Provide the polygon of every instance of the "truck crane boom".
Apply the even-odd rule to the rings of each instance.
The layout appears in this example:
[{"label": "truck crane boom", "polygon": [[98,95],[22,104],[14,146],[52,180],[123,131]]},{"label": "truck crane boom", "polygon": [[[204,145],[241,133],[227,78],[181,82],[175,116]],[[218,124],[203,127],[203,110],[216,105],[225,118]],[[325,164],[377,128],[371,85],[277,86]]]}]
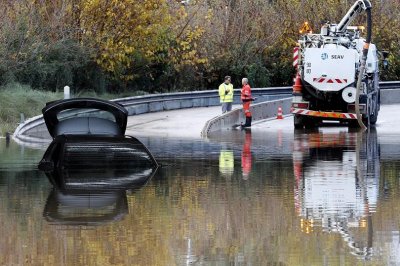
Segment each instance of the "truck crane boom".
[{"label": "truck crane boom", "polygon": [[357,15],[361,13],[362,10],[366,11],[367,10],[371,9],[371,4],[369,0],[358,0],[349,10],[339,23],[336,28],[336,32],[344,32]]}]

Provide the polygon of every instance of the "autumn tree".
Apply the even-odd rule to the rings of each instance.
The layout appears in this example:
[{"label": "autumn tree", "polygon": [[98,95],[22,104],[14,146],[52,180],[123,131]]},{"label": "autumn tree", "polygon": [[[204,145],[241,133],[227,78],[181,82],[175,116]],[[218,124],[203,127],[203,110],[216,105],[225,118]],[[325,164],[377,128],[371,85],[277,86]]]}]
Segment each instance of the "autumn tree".
[{"label": "autumn tree", "polygon": [[[276,0],[272,1],[250,0],[192,0],[188,1],[166,0],[104,0],[4,0],[0,8],[0,85],[12,82],[18,82],[49,90],[56,90],[68,84],[76,91],[91,90],[116,92],[141,90],[151,92],[216,88],[225,75],[231,75],[235,86],[240,86],[240,79],[244,76],[248,77],[252,86],[257,87],[291,85],[293,72],[292,61],[292,50],[299,37],[298,30],[304,21],[308,21],[316,33],[325,21],[338,22],[354,2],[347,0],[308,1],[298,0]],[[379,49],[389,51],[390,69],[380,74],[383,80],[400,80],[400,24],[398,16],[400,5],[397,0],[373,1],[373,41]],[[365,24],[365,17],[362,13],[353,23]]]},{"label": "autumn tree", "polygon": [[81,1],[81,13],[80,20],[84,35],[84,41],[96,50],[95,61],[115,79],[119,79],[128,82],[145,76],[155,79],[154,66],[161,64],[171,64],[177,72],[185,65],[201,64],[207,61],[198,55],[196,42],[205,30],[197,25],[192,25],[190,16],[184,6],[162,0],[148,0],[144,1],[124,0],[100,1]]},{"label": "autumn tree", "polygon": [[1,83],[18,82],[25,83],[37,88],[44,88],[53,90],[74,82],[74,78],[77,71],[81,68],[85,67],[89,59],[88,54],[88,49],[76,42],[68,20],[70,16],[71,4],[66,1],[36,1],[21,0],[4,2],[0,9],[2,23],[0,23],[0,69]]}]

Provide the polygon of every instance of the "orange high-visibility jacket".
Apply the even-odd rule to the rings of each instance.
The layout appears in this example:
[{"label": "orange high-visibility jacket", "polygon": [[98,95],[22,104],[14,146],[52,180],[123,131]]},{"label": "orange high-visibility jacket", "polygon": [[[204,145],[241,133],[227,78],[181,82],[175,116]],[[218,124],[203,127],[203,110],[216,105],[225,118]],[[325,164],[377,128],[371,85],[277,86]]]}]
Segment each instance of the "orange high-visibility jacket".
[{"label": "orange high-visibility jacket", "polygon": [[245,102],[247,101],[251,101],[252,99],[251,93],[251,89],[249,85],[247,84],[245,85],[244,85],[241,91],[241,100]]}]

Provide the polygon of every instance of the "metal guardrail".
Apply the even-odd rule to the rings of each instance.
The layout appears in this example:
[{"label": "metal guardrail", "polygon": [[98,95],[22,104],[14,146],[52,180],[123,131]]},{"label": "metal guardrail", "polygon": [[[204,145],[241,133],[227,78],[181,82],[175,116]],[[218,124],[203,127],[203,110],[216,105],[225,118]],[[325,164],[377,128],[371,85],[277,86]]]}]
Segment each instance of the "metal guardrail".
[{"label": "metal guardrail", "polygon": [[[205,91],[197,91],[189,92],[171,93],[159,94],[139,96],[130,97],[126,98],[122,98],[113,100],[125,106],[126,107],[145,103],[158,102],[161,100],[166,101],[172,101],[188,99],[197,99],[214,98],[218,98],[218,90],[209,90]],[[287,87],[281,87],[259,88],[252,88],[252,94],[257,95],[266,95],[270,96],[281,95],[292,95],[292,85]],[[387,89],[400,89],[400,81],[388,81],[386,82],[380,82],[380,88],[384,90]],[[234,89],[235,100],[238,100],[240,96],[240,89]]]},{"label": "metal guardrail", "polygon": [[400,89],[400,81],[386,81],[384,82],[380,82],[379,85],[380,83],[380,88],[381,90],[392,89]]},{"label": "metal guardrail", "polygon": [[[117,102],[125,106],[125,107],[139,104],[163,101],[172,101],[190,99],[199,99],[214,98],[218,98],[218,90],[208,90],[206,91],[180,92],[176,93],[168,93],[137,96],[111,100]],[[290,95],[292,92],[292,87],[272,87],[270,88],[253,88],[252,93],[256,95],[264,95],[273,96],[281,94],[286,94]],[[239,99],[240,95],[240,89],[234,89],[235,100]]]},{"label": "metal guardrail", "polygon": [[[185,92],[158,94],[130,97],[111,100],[123,105],[128,109],[129,115],[135,115],[150,112],[152,112],[197,107],[203,107],[219,105],[218,90],[208,90],[206,91],[201,91]],[[252,94],[259,99],[254,104],[262,102],[290,97],[292,93],[292,87],[274,87],[270,88],[252,88]],[[33,141],[33,139],[28,136],[23,136],[25,132],[44,125],[44,121],[42,115],[39,115],[27,120],[18,126],[13,135],[14,138],[24,139],[28,141]],[[387,82],[380,82],[381,90],[400,89],[400,81],[391,81]],[[235,89],[234,103],[240,103],[240,89]],[[72,116],[77,114],[71,113]]]},{"label": "metal guardrail", "polygon": [[[218,90],[209,90],[207,91],[200,91],[186,92],[170,93],[150,95],[139,96],[117,99],[113,100],[123,105],[127,108],[129,115],[136,115],[151,112],[164,111],[187,108],[215,106],[220,104],[219,101]],[[256,103],[289,97],[292,95],[292,87],[273,87],[269,88],[253,88],[252,91],[253,96],[259,98],[254,103]],[[395,89],[400,88],[400,82],[396,81],[392,81],[388,82],[380,82],[381,89]],[[240,95],[240,89],[235,89],[234,98],[234,104],[241,104]]]},{"label": "metal guardrail", "polygon": [[[211,90],[209,91],[196,91],[192,92],[170,93],[155,95],[149,95],[132,97],[114,100],[124,105],[130,115],[135,115],[150,112],[164,111],[187,108],[198,107],[204,107],[220,105],[219,98],[217,90]],[[258,98],[257,102],[259,102],[291,96],[291,89],[288,87],[279,87],[277,88],[258,88],[252,89],[253,95]],[[240,90],[236,88],[234,95],[234,104],[238,104],[241,103],[240,98]]]}]

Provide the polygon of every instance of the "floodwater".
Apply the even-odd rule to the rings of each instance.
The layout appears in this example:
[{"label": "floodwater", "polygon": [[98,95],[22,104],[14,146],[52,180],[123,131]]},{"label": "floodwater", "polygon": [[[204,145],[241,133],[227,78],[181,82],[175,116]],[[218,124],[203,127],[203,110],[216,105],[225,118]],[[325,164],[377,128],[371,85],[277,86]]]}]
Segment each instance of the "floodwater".
[{"label": "floodwater", "polygon": [[[395,138],[386,138],[375,131],[368,133],[349,133],[346,128],[327,128],[318,132],[290,132],[234,131],[206,140],[151,138],[141,138],[162,166],[143,184],[118,190],[102,191],[91,190],[89,185],[77,193],[54,187],[45,174],[37,169],[37,165],[47,147],[31,148],[0,140],[0,233],[1,265],[400,265],[400,185],[399,180],[400,158],[400,145]],[[96,178],[99,172],[82,169],[82,175],[87,175],[86,182]],[[110,180],[118,179],[115,172],[109,170]]]}]

